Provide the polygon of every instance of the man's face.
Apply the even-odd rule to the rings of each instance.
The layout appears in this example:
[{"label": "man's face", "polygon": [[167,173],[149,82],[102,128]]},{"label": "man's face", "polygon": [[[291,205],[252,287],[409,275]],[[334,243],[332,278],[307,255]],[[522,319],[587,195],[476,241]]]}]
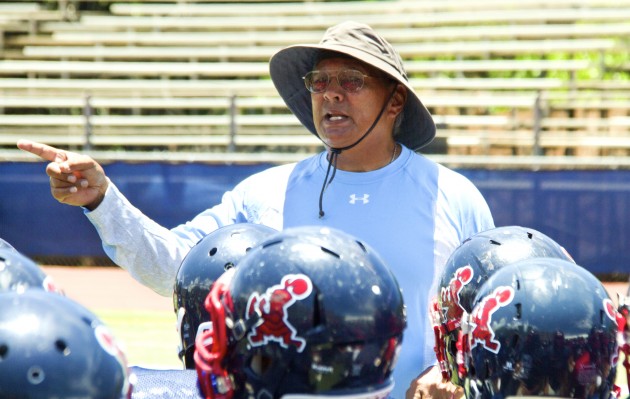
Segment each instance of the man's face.
[{"label": "man's face", "polygon": [[[357,60],[345,58],[328,58],[319,62],[314,69],[326,72],[330,75],[330,83],[324,92],[311,94],[313,113],[313,120],[319,136],[329,147],[339,148],[352,144],[366,133],[377,117],[390,93],[391,87],[381,74]],[[349,92],[340,87],[336,78],[339,72],[347,69],[355,70],[370,77],[365,77],[363,87],[356,92]],[[391,137],[393,120],[388,120],[384,114],[377,126],[371,134],[373,137],[383,134]]]}]

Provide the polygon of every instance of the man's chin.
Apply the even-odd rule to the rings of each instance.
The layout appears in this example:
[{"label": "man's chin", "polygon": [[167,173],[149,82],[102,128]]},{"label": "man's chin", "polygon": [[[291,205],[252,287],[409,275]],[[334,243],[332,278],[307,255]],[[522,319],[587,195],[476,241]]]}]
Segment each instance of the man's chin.
[{"label": "man's chin", "polygon": [[327,148],[343,148],[354,144],[358,140],[360,136],[355,136],[347,133],[327,132],[323,135],[319,136]]}]

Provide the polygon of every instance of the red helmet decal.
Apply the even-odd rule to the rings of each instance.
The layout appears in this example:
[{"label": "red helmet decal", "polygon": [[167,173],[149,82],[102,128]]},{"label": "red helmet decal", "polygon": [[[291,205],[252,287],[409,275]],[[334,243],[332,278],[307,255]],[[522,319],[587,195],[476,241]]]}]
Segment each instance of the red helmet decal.
[{"label": "red helmet decal", "polygon": [[98,343],[106,352],[115,358],[123,371],[124,380],[123,393],[125,398],[130,398],[132,389],[131,382],[129,379],[129,371],[126,356],[120,345],[111,332],[109,328],[101,324],[94,329],[94,333]]},{"label": "red helmet decal", "polygon": [[447,320],[453,320],[461,317],[465,309],[461,306],[460,299],[460,294],[462,290],[472,279],[474,275],[474,271],[470,265],[466,265],[457,269],[453,275],[447,287],[442,287],[441,292],[441,298],[443,306],[443,311]]},{"label": "red helmet decal", "polygon": [[42,285],[45,291],[63,294],[63,290],[55,283],[54,279],[50,276],[46,276],[46,277],[43,282]]},{"label": "red helmet decal", "polygon": [[256,313],[261,317],[248,335],[248,342],[253,346],[261,346],[272,340],[279,343],[281,347],[287,348],[291,345],[295,346],[298,352],[302,352],[307,344],[304,338],[297,336],[297,332],[288,319],[288,310],[296,301],[301,300],[309,296],[312,291],[312,282],[308,276],[301,274],[291,274],[283,277],[280,283],[269,288],[262,294],[255,292],[248,297],[247,312],[247,319]]},{"label": "red helmet decal", "polygon": [[606,315],[613,321],[617,324],[617,309],[616,309],[614,304],[611,299],[607,298],[606,297],[603,301],[603,305],[605,310]]},{"label": "red helmet decal", "polygon": [[494,339],[495,334],[491,326],[492,316],[496,310],[509,304],[514,299],[514,290],[508,286],[499,286],[491,294],[483,298],[473,310],[471,316],[471,326],[472,324],[470,347],[474,348],[477,344],[481,344],[486,349],[494,353],[498,353],[500,349],[500,342]]}]

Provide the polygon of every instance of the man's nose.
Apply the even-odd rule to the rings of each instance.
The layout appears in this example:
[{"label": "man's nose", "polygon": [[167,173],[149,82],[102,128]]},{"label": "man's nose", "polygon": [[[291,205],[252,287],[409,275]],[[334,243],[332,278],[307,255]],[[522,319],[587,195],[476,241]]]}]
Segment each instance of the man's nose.
[{"label": "man's nose", "polygon": [[343,99],[345,92],[339,84],[337,77],[331,77],[328,85],[324,93],[324,98],[329,101],[334,101],[332,100],[340,101]]}]

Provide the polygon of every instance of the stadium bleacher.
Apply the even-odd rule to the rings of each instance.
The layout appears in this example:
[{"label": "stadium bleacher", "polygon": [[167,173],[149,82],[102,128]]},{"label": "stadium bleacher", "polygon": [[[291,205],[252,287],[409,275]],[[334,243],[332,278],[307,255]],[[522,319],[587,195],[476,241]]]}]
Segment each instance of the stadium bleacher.
[{"label": "stadium bleacher", "polygon": [[71,149],[123,150],[139,154],[154,151],[178,153],[202,151],[259,159],[261,153],[278,155],[279,163],[287,159],[283,154],[304,154],[322,150],[321,145],[286,109],[269,80],[267,61],[277,49],[297,42],[317,42],[327,27],[348,18],[373,25],[400,50],[413,86],[433,114],[438,125],[438,138],[427,151],[445,155],[541,155],[628,156],[630,149],[630,0],[490,0],[474,3],[462,0],[431,0],[239,2],[238,8],[226,1],[190,0],[123,1],[99,2],[102,8],[83,7],[87,2],[68,0],[0,3],[0,147],[3,155],[14,150],[18,138],[28,138]]}]

